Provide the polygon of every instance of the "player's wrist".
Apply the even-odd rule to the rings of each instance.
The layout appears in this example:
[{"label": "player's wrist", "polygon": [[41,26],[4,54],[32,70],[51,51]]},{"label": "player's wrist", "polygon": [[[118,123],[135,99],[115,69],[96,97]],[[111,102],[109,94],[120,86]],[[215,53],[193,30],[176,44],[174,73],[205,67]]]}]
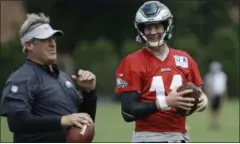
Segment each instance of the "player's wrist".
[{"label": "player's wrist", "polygon": [[156,103],[159,110],[169,110],[170,108],[167,103],[166,98],[165,96],[159,96],[161,97],[157,97]]}]

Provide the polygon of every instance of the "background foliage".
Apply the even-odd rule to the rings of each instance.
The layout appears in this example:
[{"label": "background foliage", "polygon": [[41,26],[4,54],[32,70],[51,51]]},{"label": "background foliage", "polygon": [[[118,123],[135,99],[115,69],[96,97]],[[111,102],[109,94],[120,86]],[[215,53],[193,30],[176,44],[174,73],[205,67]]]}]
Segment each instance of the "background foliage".
[{"label": "background foliage", "polygon": [[[138,8],[144,1],[140,0],[136,1],[132,0],[117,0],[113,1],[107,0],[83,0],[79,1],[75,0],[70,1],[60,0],[43,1],[27,0],[23,2],[27,12],[43,12],[50,16],[52,26],[57,29],[63,29],[65,36],[58,39],[58,49],[59,53],[67,53],[71,55],[75,64],[76,69],[81,68],[88,69],[96,73],[98,80],[97,86],[100,93],[113,95],[115,82],[114,76],[115,70],[121,59],[128,54],[142,47],[134,41],[137,33],[133,25],[134,16]],[[230,96],[239,96],[239,40],[239,23],[230,19],[229,14],[229,9],[237,3],[233,1],[216,0],[206,1],[186,1],[162,0],[169,7],[173,14],[175,19],[175,27],[173,33],[173,38],[169,41],[169,45],[174,48],[185,50],[196,60],[198,64],[203,78],[209,67],[209,61],[217,60],[223,63],[224,69],[227,73],[229,77],[228,81]],[[1,66],[5,66],[1,68],[0,90],[2,90],[4,82],[11,72],[17,68],[24,61],[19,40],[17,39],[7,43],[1,44]]]}]

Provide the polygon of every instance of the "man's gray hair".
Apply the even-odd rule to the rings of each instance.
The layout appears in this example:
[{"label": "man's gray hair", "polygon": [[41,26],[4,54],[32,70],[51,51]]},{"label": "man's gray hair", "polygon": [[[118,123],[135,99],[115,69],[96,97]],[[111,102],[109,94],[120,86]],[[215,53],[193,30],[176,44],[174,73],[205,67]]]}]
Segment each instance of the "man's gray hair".
[{"label": "man's gray hair", "polygon": [[43,24],[49,24],[50,22],[50,18],[46,16],[42,13],[37,14],[33,13],[29,14],[27,14],[27,18],[21,27],[20,31],[19,32],[20,37],[22,37],[27,33],[37,27]]}]

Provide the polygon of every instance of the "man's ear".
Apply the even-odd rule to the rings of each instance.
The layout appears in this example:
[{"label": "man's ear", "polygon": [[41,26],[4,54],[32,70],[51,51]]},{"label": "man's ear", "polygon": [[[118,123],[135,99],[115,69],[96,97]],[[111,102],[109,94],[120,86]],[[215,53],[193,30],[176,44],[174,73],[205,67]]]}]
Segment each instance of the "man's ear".
[{"label": "man's ear", "polygon": [[24,46],[25,46],[26,50],[31,51],[32,51],[33,47],[31,42],[26,42]]}]

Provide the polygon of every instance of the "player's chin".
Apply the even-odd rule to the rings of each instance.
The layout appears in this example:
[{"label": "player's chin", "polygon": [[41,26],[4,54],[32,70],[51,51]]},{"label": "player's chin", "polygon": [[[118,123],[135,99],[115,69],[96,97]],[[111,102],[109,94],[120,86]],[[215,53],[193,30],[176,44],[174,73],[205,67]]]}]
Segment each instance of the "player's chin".
[{"label": "player's chin", "polygon": [[48,55],[48,60],[54,62],[57,60],[57,55],[55,54],[50,54],[52,55]]},{"label": "player's chin", "polygon": [[49,56],[46,60],[47,63],[50,64],[56,64],[57,61],[55,57],[51,57],[51,59]]},{"label": "player's chin", "polygon": [[149,41],[148,44],[149,48],[154,49],[159,47],[159,41]]}]

